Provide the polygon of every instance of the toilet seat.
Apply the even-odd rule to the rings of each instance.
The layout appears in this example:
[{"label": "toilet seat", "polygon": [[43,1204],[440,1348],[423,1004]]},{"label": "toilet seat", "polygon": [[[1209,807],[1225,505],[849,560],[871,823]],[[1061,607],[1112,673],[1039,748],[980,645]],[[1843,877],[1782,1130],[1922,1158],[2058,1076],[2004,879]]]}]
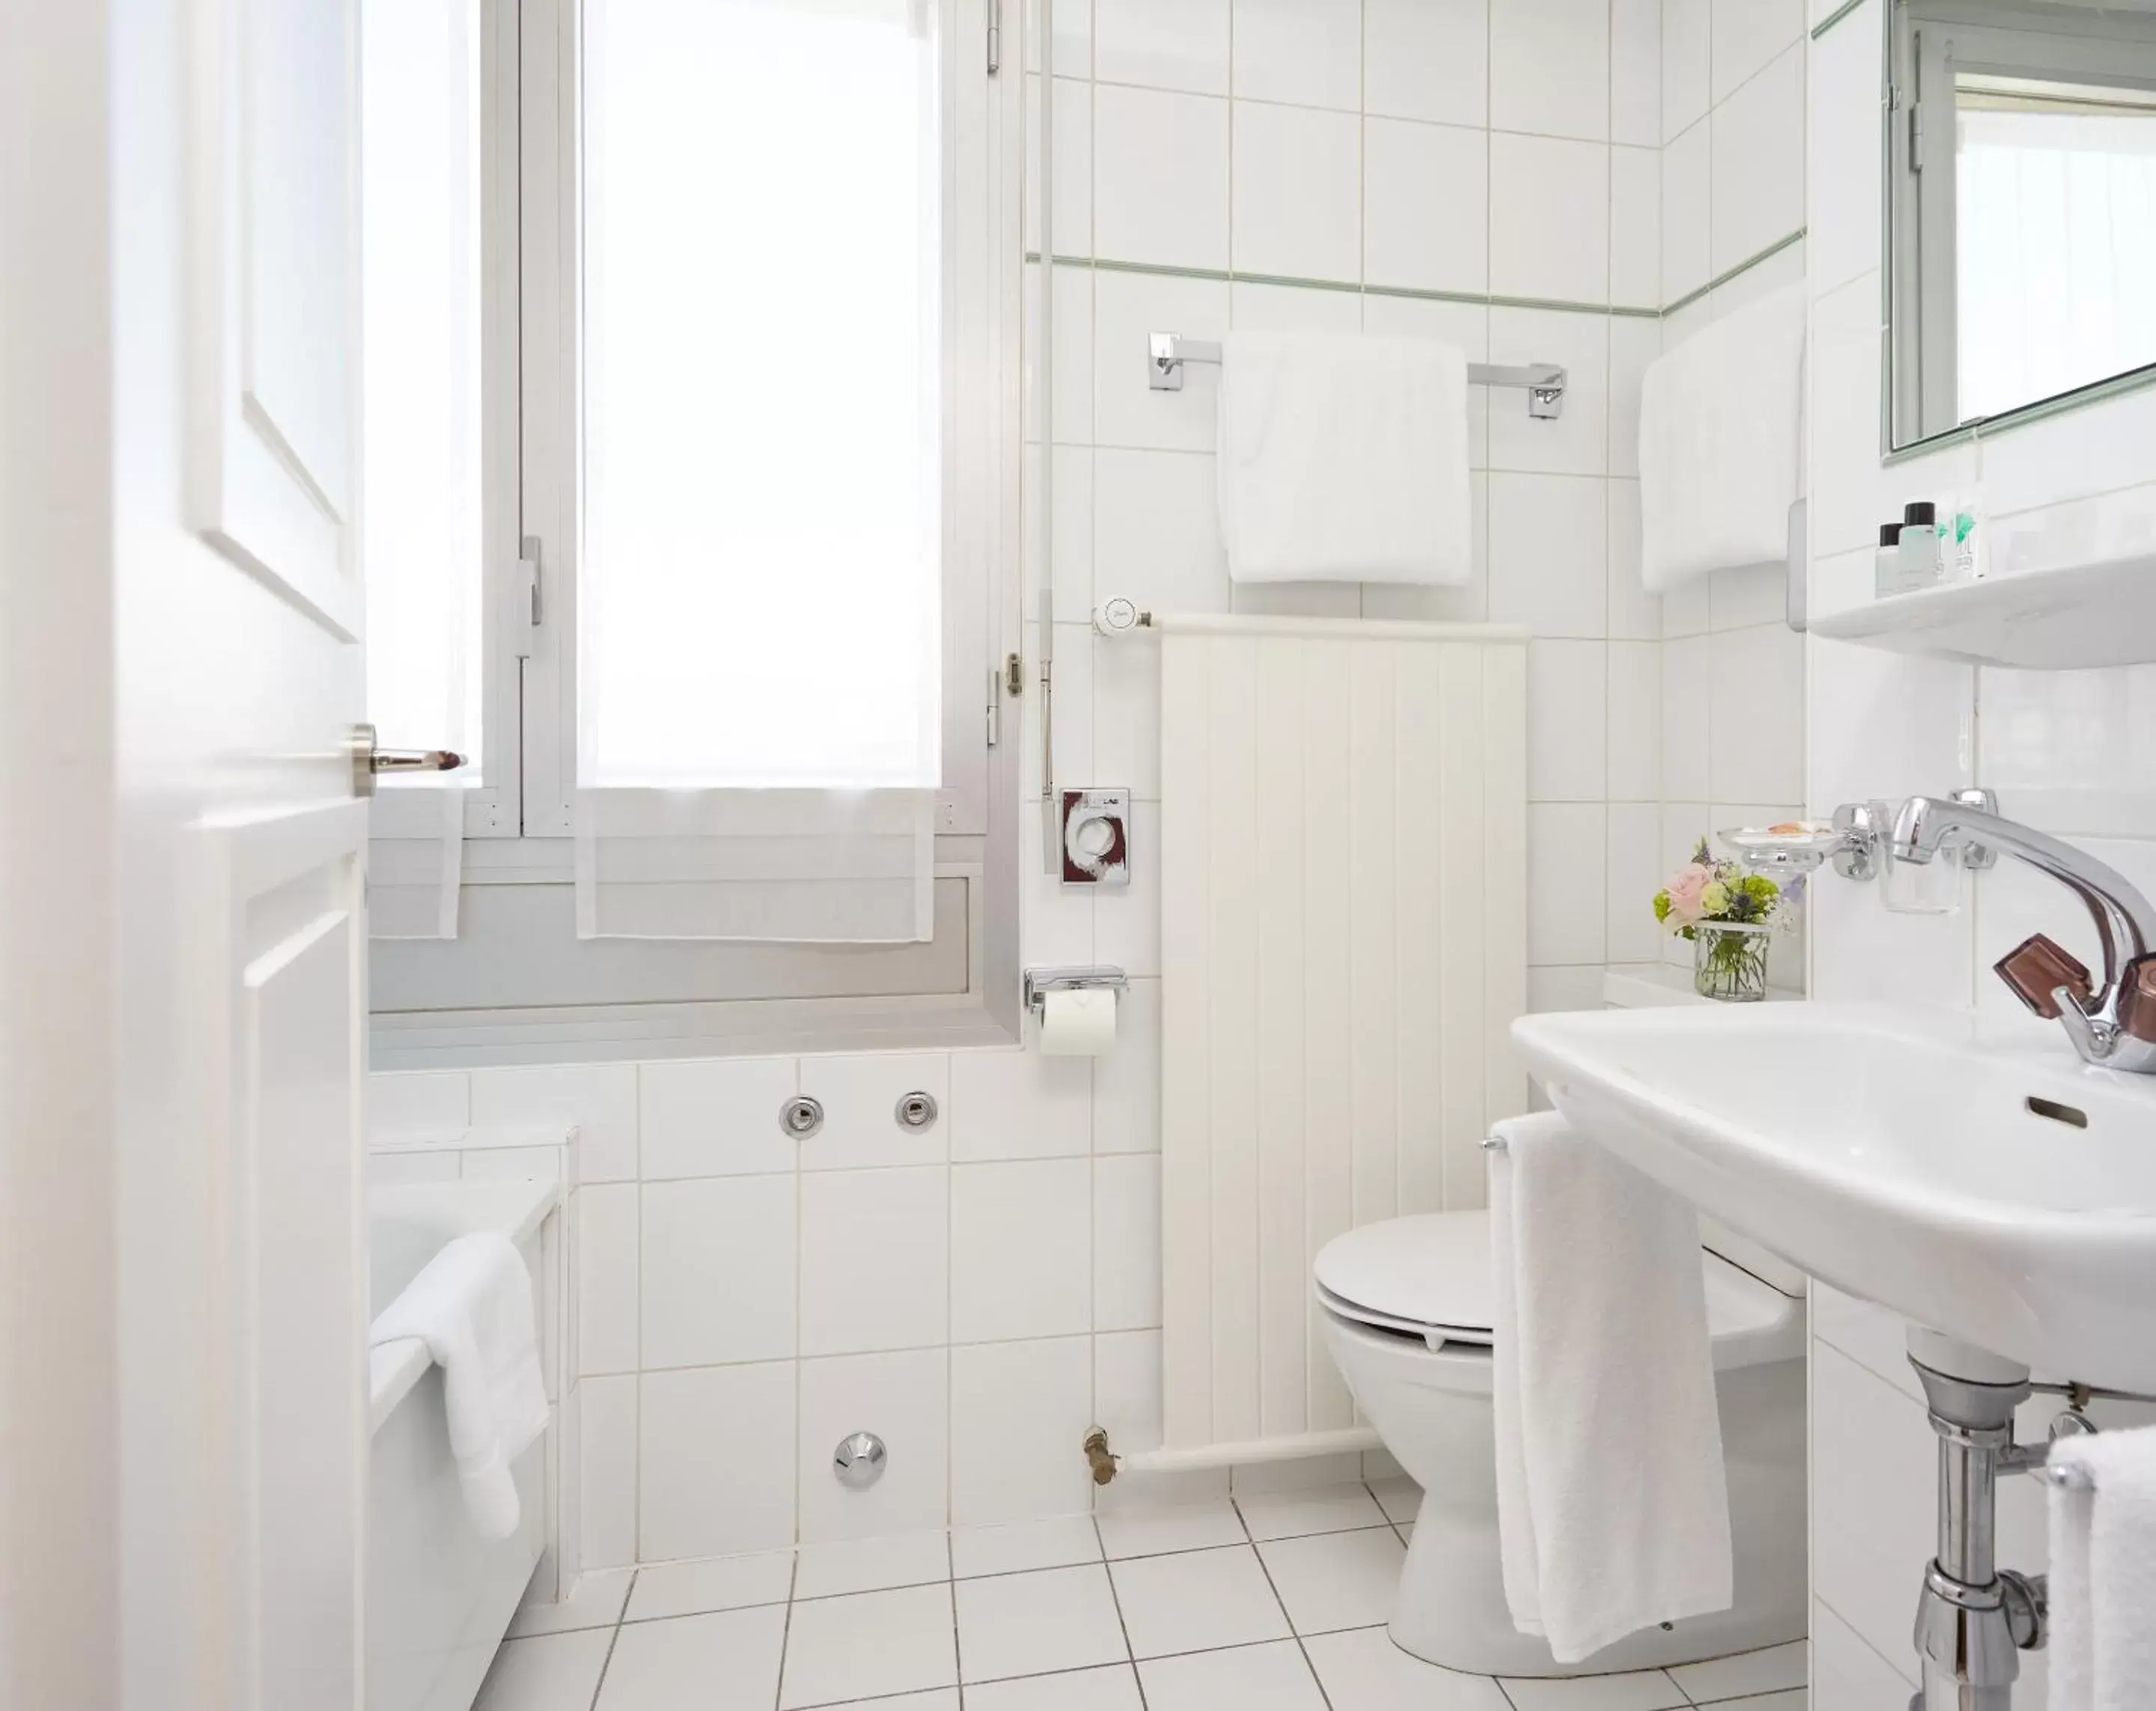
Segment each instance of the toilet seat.
[{"label": "toilet seat", "polygon": [[[1316,1292],[1321,1305],[1338,1318],[1378,1330],[1419,1338],[1429,1346],[1492,1344],[1495,1294],[1488,1211],[1476,1210],[1406,1215],[1362,1226],[1327,1242],[1312,1263]],[[1800,1345],[1802,1305],[1711,1251],[1701,1250],[1710,1337],[1716,1345],[1717,1367],[1779,1357]]]}]

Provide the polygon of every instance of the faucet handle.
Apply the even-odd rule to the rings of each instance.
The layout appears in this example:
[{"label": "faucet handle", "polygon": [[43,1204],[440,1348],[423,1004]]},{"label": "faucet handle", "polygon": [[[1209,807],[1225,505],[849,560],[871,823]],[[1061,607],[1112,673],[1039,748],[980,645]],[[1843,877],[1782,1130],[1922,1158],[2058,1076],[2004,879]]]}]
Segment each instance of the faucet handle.
[{"label": "faucet handle", "polygon": [[2143,1042],[2156,1042],[2156,954],[2130,962],[2122,976],[2117,1008],[2121,1033]]},{"label": "faucet handle", "polygon": [[[2086,1015],[2092,997],[2091,971],[2049,937],[2039,934],[2030,937],[1994,964],[1994,971],[2033,1013],[2047,1020],[2059,1020],[2062,1013],[2056,995],[2063,989]],[[2156,1010],[2156,994],[2152,994],[2152,1010]]]}]

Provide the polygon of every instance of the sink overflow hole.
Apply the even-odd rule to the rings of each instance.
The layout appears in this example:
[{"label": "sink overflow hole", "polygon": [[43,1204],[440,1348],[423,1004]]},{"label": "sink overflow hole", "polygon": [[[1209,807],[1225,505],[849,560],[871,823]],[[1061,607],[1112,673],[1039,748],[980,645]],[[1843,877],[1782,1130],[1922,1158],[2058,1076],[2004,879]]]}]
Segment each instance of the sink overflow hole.
[{"label": "sink overflow hole", "polygon": [[2088,1118],[2085,1112],[2079,1108],[2035,1096],[2028,1096],[2025,1102],[2027,1109],[2034,1114],[2081,1129],[2088,1128]]}]

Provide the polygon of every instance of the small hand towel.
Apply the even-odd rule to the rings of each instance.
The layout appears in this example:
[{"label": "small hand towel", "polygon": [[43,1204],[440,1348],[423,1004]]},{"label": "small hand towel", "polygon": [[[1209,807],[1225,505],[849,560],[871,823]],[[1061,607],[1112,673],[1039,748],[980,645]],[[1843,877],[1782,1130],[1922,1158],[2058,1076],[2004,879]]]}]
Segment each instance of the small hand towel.
[{"label": "small hand towel", "polygon": [[520,1504],[512,1475],[513,1462],[543,1432],[550,1417],[538,1355],[531,1277],[515,1245],[506,1236],[490,1231],[465,1235],[445,1244],[402,1293],[372,1322],[371,1345],[409,1338],[424,1341],[434,1362],[442,1367],[448,1430],[469,1516],[480,1537],[495,1540],[513,1535],[520,1522]]},{"label": "small hand towel", "polygon": [[1495,1300],[1493,1393],[1502,1580],[1516,1628],[1545,1638],[1559,1662],[1574,1662],[1644,1627],[1727,1609],[1732,1603],[1732,1546],[1697,1217],[1692,1209],[1571,1128],[1560,1115],[1548,1112],[1496,1125],[1504,1148],[1490,1153]]},{"label": "small hand towel", "polygon": [[2148,1704],[2156,1675],[2156,1427],[2063,1439],[2052,1446],[2048,1459],[2051,1467],[2076,1469],[2085,1483],[2052,1487],[2050,1497],[2050,1651],[2048,1703],[2054,1711],[2138,1711]]},{"label": "small hand towel", "polygon": [[1799,493],[1802,379],[1806,316],[1805,288],[1802,283],[1774,292],[1707,326],[1648,366],[1642,386],[1639,451],[1644,583],[1650,592],[1709,571],[1787,562],[1790,506]]},{"label": "small hand towel", "polygon": [[1229,576],[1235,582],[1336,581],[1458,585],[1471,579],[1472,540],[1468,463],[1466,356],[1457,348],[1432,341],[1325,334],[1232,332],[1224,339],[1219,398],[1218,496]]}]

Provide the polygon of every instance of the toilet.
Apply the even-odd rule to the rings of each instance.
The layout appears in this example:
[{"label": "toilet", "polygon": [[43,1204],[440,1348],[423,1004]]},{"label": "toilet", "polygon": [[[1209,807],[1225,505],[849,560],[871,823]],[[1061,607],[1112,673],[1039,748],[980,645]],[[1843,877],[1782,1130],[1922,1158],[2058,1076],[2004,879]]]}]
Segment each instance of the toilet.
[{"label": "toilet", "polygon": [[1802,1276],[1743,1240],[1703,1224],[1702,1257],[1732,1522],[1735,1599],[1732,1609],[1633,1635],[1577,1664],[1558,1664],[1543,1642],[1515,1630],[1502,1592],[1497,1521],[1491,1377],[1494,1296],[1488,1213],[1475,1210],[1405,1216],[1363,1226],[1327,1243],[1314,1261],[1314,1287],[1326,1344],[1363,1416],[1424,1494],[1389,1625],[1394,1642],[1414,1656],[1457,1672],[1526,1677],[1596,1674],[1687,1662],[1796,1640],[1807,1632],[1804,1313]]}]

